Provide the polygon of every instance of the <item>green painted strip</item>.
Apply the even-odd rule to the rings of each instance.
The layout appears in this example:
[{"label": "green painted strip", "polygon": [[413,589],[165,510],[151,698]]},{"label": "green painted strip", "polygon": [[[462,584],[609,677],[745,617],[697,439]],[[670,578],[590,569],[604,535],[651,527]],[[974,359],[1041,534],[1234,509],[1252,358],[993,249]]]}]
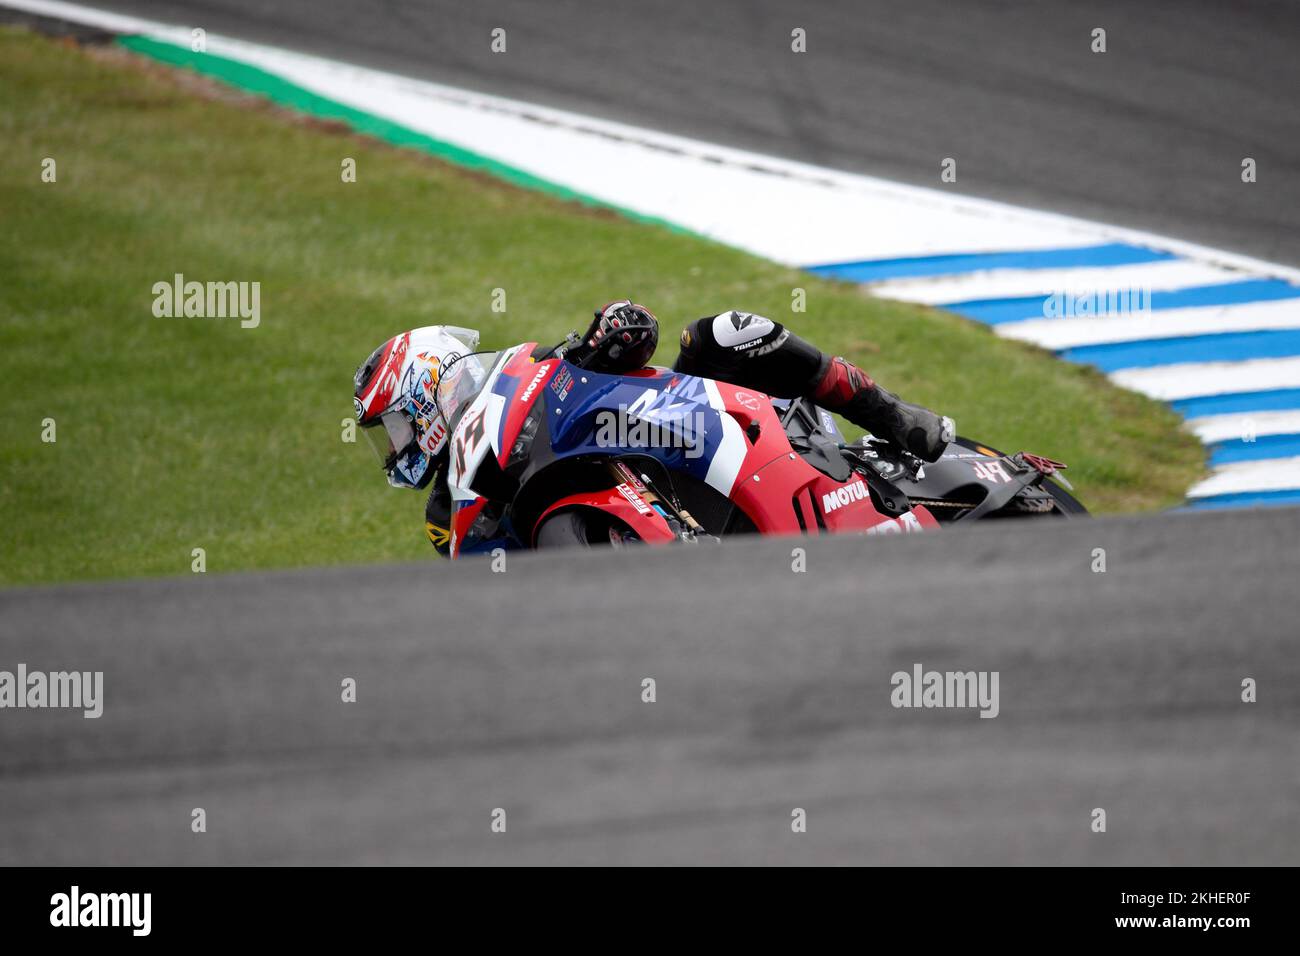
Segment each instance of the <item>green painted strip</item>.
[{"label": "green painted strip", "polygon": [[188,68],[244,91],[265,97],[278,105],[315,117],[341,122],[357,131],[396,146],[417,149],[459,166],[483,172],[517,186],[542,192],[558,198],[612,211],[638,222],[665,227],[679,233],[693,234],[679,225],[605,202],[499,161],[319,95],[258,67],[208,53],[194,52],[185,47],[139,35],[122,35],[115,38],[118,44],[136,53],[175,67]]}]

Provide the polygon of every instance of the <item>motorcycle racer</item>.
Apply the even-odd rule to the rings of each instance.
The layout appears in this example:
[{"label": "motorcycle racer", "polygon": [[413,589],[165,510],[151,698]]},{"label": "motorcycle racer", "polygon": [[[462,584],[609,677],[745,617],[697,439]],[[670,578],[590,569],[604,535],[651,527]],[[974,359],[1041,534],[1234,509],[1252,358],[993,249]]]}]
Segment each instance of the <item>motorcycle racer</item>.
[{"label": "motorcycle racer", "polygon": [[[773,320],[748,312],[733,310],[695,320],[682,331],[674,372],[715,379],[780,398],[806,398],[929,462],[937,461],[956,432],[951,419],[902,400],[873,381],[863,370],[839,356],[829,356]],[[379,346],[356,371],[354,397],[358,423],[380,458],[389,481],[393,486],[423,489],[433,483],[426,508],[426,531],[435,548],[445,553],[449,538],[450,497],[446,484],[447,427],[432,402],[440,367],[478,347],[478,332],[456,327],[430,326],[403,333]],[[599,308],[584,336],[570,334],[563,343],[534,351],[534,360],[558,356],[580,367],[611,374],[627,374],[646,366],[658,343],[658,319],[645,307],[623,298]]]},{"label": "motorcycle racer", "polygon": [[432,326],[415,329],[390,339],[374,350],[356,371],[354,379],[354,408],[361,430],[382,461],[388,480],[395,487],[424,488],[434,476],[433,466],[446,446],[447,428],[433,401],[440,368],[457,356],[474,351],[480,338],[477,331],[449,326]]}]

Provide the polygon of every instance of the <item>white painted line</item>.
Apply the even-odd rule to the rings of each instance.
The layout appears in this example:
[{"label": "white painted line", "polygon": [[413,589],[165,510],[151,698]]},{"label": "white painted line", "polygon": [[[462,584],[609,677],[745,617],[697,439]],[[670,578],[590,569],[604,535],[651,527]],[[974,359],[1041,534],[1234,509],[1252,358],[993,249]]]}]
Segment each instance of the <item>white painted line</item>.
[{"label": "white painted line", "polygon": [[1157,399],[1168,401],[1203,396],[1300,387],[1300,356],[1235,362],[1190,363],[1146,368],[1123,369],[1109,376],[1117,383]]},{"label": "white painted line", "polygon": [[1243,492],[1285,490],[1300,487],[1300,457],[1292,457],[1236,463],[1218,468],[1211,477],[1194,486],[1188,493],[1188,498],[1195,498]]},{"label": "white painted line", "polygon": [[221,50],[323,96],[519,168],[535,176],[635,212],[669,220],[703,236],[789,265],[832,260],[1094,244],[1097,240],[1086,232],[1000,212],[980,214],[929,200],[927,210],[918,210],[918,198],[821,171],[815,176],[772,159],[565,114],[536,107],[505,109],[497,102],[449,99],[438,86],[245,44],[226,44]]},{"label": "white painted line", "polygon": [[[1123,242],[1166,250],[1198,261],[1299,281],[1300,270],[1153,234],[966,196],[938,188],[914,187],[741,150],[307,56],[208,33],[208,51],[262,67],[319,94],[387,118],[619,206],[669,220],[717,240],[784,262],[798,264],[967,252],[1034,249]],[[138,33],[188,46],[189,30],[54,0],[0,0],[4,5],[113,30]]]},{"label": "white painted line", "polygon": [[1283,434],[1300,434],[1300,409],[1293,410],[1226,414],[1192,419],[1185,424],[1204,444],[1232,440],[1243,440],[1249,435],[1261,436]]},{"label": "white painted line", "polygon": [[879,296],[930,305],[976,300],[1024,297],[1060,293],[1072,295],[1126,289],[1169,290],[1204,285],[1215,285],[1253,277],[1255,273],[1247,273],[1183,259],[1112,267],[1029,270],[1003,269],[952,275],[892,280],[869,285],[870,292]]},{"label": "white painted line", "polygon": [[1300,328],[1300,298],[1234,305],[1163,310],[1125,316],[1090,318],[1035,319],[996,325],[994,330],[1000,335],[1029,342],[1054,350],[1081,346],[1228,332]]}]

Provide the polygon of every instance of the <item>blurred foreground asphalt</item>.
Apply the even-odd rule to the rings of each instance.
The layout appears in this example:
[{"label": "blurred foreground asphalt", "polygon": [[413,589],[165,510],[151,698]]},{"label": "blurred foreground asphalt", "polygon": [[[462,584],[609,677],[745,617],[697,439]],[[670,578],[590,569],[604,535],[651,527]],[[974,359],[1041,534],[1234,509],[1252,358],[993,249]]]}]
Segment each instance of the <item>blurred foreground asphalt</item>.
[{"label": "blurred foreground asphalt", "polygon": [[[49,710],[0,710],[0,864],[344,863],[949,863],[1294,864],[1300,860],[1299,510],[1273,510],[995,526],[906,538],[752,541],[650,552],[510,556],[505,574],[480,561],[45,587],[0,592],[0,669],[104,670],[104,716]],[[919,662],[927,669],[1000,672],[1000,716],[981,720],[975,711],[893,709],[890,676]],[[1242,678],[1258,680],[1258,703],[1240,702]],[[807,548],[807,573],[791,572],[791,547]],[[1108,811],[1108,833],[1089,831],[1094,807]],[[208,833],[190,832],[193,807],[207,810]],[[357,679],[357,703],[340,702],[343,678]],[[790,832],[794,807],[807,810],[807,833]],[[490,832],[493,809],[506,809],[507,833]],[[656,680],[657,702],[641,702],[641,681]],[[1107,572],[1093,573],[1093,549],[1105,548]]]}]

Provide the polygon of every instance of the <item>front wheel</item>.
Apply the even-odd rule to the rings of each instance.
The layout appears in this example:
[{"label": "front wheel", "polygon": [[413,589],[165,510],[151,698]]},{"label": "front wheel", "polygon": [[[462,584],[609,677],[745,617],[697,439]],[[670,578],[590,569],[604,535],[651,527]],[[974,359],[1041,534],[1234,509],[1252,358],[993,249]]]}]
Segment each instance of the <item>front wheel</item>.
[{"label": "front wheel", "polygon": [[642,541],[634,531],[618,519],[592,508],[574,508],[550,516],[544,520],[538,529],[535,539],[537,549],[556,548],[587,548],[605,546],[621,547]]}]

